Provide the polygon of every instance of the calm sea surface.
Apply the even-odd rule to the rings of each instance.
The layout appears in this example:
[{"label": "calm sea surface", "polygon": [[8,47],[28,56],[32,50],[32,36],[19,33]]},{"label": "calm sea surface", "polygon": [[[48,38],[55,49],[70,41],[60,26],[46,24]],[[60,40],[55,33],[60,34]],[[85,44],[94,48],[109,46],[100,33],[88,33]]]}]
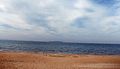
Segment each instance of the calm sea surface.
[{"label": "calm sea surface", "polygon": [[2,40],[0,40],[0,51],[18,51],[33,52],[44,52],[48,53],[46,52],[53,53],[61,53],[76,54],[90,54],[105,55],[120,55],[120,44],[93,44],[77,43],[71,43],[55,42],[41,42],[25,41],[12,41],[6,40],[8,41]]}]

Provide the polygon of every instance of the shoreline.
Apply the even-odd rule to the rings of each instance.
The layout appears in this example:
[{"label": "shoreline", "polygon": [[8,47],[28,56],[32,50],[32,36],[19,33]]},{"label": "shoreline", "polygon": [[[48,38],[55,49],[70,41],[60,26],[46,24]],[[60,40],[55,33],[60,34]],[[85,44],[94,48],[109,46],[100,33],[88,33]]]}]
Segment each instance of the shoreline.
[{"label": "shoreline", "polygon": [[9,53],[7,52],[14,53],[26,53],[39,54],[54,54],[67,55],[73,55],[86,56],[120,56],[120,54],[83,54],[79,53],[81,54],[68,53],[63,53],[57,52],[59,53],[55,52],[36,52],[32,51],[34,52],[30,51],[10,51],[6,50],[8,51],[0,51],[0,53]]},{"label": "shoreline", "polygon": [[22,52],[0,52],[0,69],[28,69],[26,68],[31,69],[120,69],[120,56],[116,56],[112,55],[113,56],[105,55],[85,55],[69,54],[61,54],[45,53],[38,53]]}]

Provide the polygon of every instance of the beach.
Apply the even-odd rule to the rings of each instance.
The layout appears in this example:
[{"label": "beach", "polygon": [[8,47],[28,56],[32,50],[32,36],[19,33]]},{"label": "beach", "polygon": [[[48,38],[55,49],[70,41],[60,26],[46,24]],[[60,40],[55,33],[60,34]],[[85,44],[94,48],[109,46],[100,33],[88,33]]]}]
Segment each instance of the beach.
[{"label": "beach", "polygon": [[44,53],[36,53],[20,52],[0,52],[0,69],[120,69],[120,56],[114,55],[115,56],[111,55],[85,55],[69,54],[60,54]]}]

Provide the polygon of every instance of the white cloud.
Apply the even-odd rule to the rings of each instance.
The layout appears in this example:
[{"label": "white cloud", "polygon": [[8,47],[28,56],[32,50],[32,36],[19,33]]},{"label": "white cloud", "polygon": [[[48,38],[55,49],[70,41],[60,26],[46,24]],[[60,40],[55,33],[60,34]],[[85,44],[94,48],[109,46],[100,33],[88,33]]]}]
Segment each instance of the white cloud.
[{"label": "white cloud", "polygon": [[74,3],[75,8],[81,9],[90,8],[91,6],[91,5],[88,0],[77,0],[75,4]]},{"label": "white cloud", "polygon": [[19,29],[30,29],[32,27],[29,23],[28,25],[19,15],[4,13],[0,13],[1,17],[0,18],[0,25],[8,25],[14,28]]},{"label": "white cloud", "polygon": [[[17,1],[19,0],[0,0],[0,30],[2,30],[2,32],[0,31],[3,35],[7,29],[2,26],[3,24],[8,25],[14,28],[16,28],[11,30],[12,32],[10,33],[12,37],[16,38],[15,39],[42,40],[56,40],[75,41],[91,41],[89,40],[98,41],[104,41],[110,40],[110,38],[104,39],[105,38],[101,39],[103,37],[109,37],[114,36],[118,38],[120,38],[120,37],[114,35],[119,35],[120,33],[119,34],[120,27],[119,29],[120,23],[119,25],[120,20],[119,11],[118,13],[119,9],[114,9],[120,5],[118,3],[118,5],[113,7],[112,10],[116,10],[116,15],[112,16],[108,14],[111,11],[101,6],[97,5],[93,3],[89,0],[72,0],[68,1],[60,0],[23,0]],[[76,19],[83,19],[81,18],[86,18],[85,23],[83,20],[84,26],[85,27],[76,27],[72,25],[74,24]],[[117,40],[112,38],[111,40],[113,39],[113,41]],[[77,23],[80,25],[81,25],[81,23]],[[19,36],[21,37],[19,39],[18,35]],[[97,36],[96,37],[96,38],[93,37]]]}]

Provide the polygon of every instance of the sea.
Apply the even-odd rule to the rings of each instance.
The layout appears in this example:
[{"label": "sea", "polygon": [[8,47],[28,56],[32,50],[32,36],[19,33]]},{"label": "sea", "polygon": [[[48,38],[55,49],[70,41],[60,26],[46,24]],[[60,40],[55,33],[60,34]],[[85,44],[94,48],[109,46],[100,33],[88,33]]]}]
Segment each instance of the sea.
[{"label": "sea", "polygon": [[95,55],[120,55],[120,44],[105,44],[89,43],[77,43],[61,42],[57,41],[47,42],[31,41],[24,41],[8,40],[0,40],[0,51],[13,51],[28,52],[33,52],[40,53],[38,52],[49,53],[56,53],[71,54],[81,54],[92,55],[90,54]]}]

